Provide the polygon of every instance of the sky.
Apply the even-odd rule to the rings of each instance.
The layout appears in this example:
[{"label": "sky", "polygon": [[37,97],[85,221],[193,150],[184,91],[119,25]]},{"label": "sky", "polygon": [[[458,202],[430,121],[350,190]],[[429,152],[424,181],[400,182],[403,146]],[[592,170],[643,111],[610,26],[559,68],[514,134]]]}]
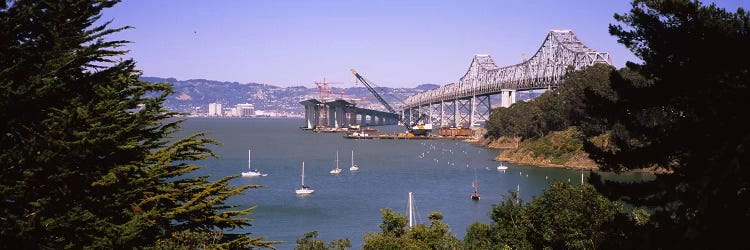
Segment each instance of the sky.
[{"label": "sky", "polygon": [[[457,81],[463,76],[475,54],[489,54],[499,67],[520,63],[523,55],[530,57],[537,51],[549,31],[555,29],[571,29],[589,48],[610,53],[615,67],[623,67],[627,61],[639,61],[636,57],[608,33],[608,26],[616,23],[612,16],[616,13],[625,13],[631,8],[628,0],[611,0],[562,1],[558,0],[390,1],[287,1],[283,0],[227,1],[129,0],[104,11],[101,21],[112,21],[111,27],[134,26],[109,38],[133,41],[125,48],[130,51],[125,57],[134,59],[144,76],[173,77],[179,80],[204,79],[245,83],[254,82],[286,87],[291,86],[315,87],[314,82],[326,80],[336,87],[354,87],[354,77],[348,69],[353,68],[370,81],[380,86],[397,87],[413,87],[427,83],[442,85]],[[712,2],[731,11],[741,7],[750,10],[750,0],[721,0]]]}]

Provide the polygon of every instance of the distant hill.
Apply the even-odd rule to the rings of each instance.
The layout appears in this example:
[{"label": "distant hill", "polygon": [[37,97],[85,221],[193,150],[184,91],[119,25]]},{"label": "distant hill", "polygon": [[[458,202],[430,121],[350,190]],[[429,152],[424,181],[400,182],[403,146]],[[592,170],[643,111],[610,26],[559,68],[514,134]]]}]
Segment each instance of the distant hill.
[{"label": "distant hill", "polygon": [[[298,102],[304,99],[318,97],[317,87],[309,88],[303,86],[281,87],[266,84],[230,82],[201,79],[179,80],[174,78],[140,77],[141,80],[151,82],[168,82],[173,84],[175,94],[169,96],[165,104],[167,108],[181,112],[192,112],[205,113],[209,103],[215,102],[220,103],[227,107],[242,103],[251,103],[259,110],[303,114],[304,108]],[[377,91],[393,106],[397,106],[406,97],[440,86],[435,84],[423,84],[413,88],[400,88],[378,87]],[[345,97],[360,99],[357,106],[369,108],[382,109],[382,107],[372,94],[364,87],[338,88],[333,87],[331,91],[331,96],[340,96],[343,91]]]}]

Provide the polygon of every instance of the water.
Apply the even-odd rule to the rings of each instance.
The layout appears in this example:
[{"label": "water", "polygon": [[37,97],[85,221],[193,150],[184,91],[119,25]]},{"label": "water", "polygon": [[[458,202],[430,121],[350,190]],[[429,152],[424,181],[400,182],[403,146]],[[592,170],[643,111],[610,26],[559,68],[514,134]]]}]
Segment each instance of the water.
[{"label": "water", "polygon": [[[211,148],[221,158],[204,160],[198,163],[207,167],[196,171],[215,179],[247,171],[247,149],[252,148],[252,166],[269,176],[252,178],[236,178],[232,185],[260,184],[264,188],[250,189],[228,201],[242,209],[252,206],[257,206],[250,216],[253,225],[239,231],[252,232],[252,236],[266,236],[268,240],[280,240],[285,242],[275,246],[279,249],[293,249],[296,239],[313,230],[318,230],[318,238],[328,241],[345,236],[352,241],[353,249],[361,248],[365,233],[379,231],[380,209],[387,207],[406,215],[408,192],[413,192],[417,219],[429,224],[427,216],[432,211],[441,212],[455,235],[462,239],[469,225],[475,221],[490,222],[488,214],[493,204],[498,204],[507,191],[519,187],[524,200],[528,201],[554,180],[580,182],[581,171],[550,168],[541,168],[504,163],[510,168],[504,172],[497,171],[498,162],[492,160],[500,151],[480,147],[460,141],[440,140],[360,140],[344,139],[340,133],[316,133],[299,129],[304,121],[295,119],[224,119],[190,118],[184,124],[179,136],[200,132],[209,132],[209,137],[219,140],[223,145]],[[297,196],[293,190],[300,187],[301,162],[305,161],[305,184],[316,190],[314,194],[304,197]],[[477,202],[470,199],[473,189],[470,183],[477,178],[481,200]],[[339,150],[339,166],[344,170],[336,177],[328,172],[335,167],[335,150]],[[349,172],[351,150],[355,150],[355,162],[361,168],[356,173]],[[378,128],[384,130],[399,130],[397,126]]]}]

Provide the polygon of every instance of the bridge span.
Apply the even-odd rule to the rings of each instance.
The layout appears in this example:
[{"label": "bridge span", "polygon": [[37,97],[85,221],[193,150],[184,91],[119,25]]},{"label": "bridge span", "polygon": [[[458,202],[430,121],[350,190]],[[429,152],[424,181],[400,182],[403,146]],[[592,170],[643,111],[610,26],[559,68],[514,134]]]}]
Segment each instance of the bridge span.
[{"label": "bridge span", "polygon": [[397,124],[398,118],[396,114],[387,112],[357,107],[353,101],[342,99],[326,99],[328,98],[316,99],[314,98],[301,101],[300,103],[305,107],[305,124],[304,128],[308,129],[323,128],[346,128],[355,125],[369,126],[390,125]]},{"label": "bridge span", "polygon": [[516,102],[516,96],[518,91],[542,89],[554,89],[560,84],[568,72],[576,70],[599,63],[612,64],[610,54],[606,52],[595,51],[582,43],[571,30],[551,30],[535,54],[529,59],[518,64],[502,67],[497,66],[489,55],[475,55],[467,71],[458,81],[408,97],[400,108],[401,114],[405,120],[410,122],[427,113],[429,120],[434,126],[442,127],[447,126],[466,127],[475,126],[480,121],[488,121],[492,106],[490,102],[491,96],[500,94],[501,107],[508,107]]}]

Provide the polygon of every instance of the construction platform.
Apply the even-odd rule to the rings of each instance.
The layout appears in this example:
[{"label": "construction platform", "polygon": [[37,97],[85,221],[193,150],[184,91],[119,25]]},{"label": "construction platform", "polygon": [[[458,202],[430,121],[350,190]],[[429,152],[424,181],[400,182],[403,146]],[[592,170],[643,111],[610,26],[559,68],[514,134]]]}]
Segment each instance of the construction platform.
[{"label": "construction platform", "polygon": [[351,133],[343,136],[344,138],[351,139],[383,139],[406,140],[425,140],[436,139],[441,140],[439,139],[448,140],[462,140],[471,139],[471,136],[446,136],[434,135],[418,136],[401,133],[395,134],[369,134]]}]

